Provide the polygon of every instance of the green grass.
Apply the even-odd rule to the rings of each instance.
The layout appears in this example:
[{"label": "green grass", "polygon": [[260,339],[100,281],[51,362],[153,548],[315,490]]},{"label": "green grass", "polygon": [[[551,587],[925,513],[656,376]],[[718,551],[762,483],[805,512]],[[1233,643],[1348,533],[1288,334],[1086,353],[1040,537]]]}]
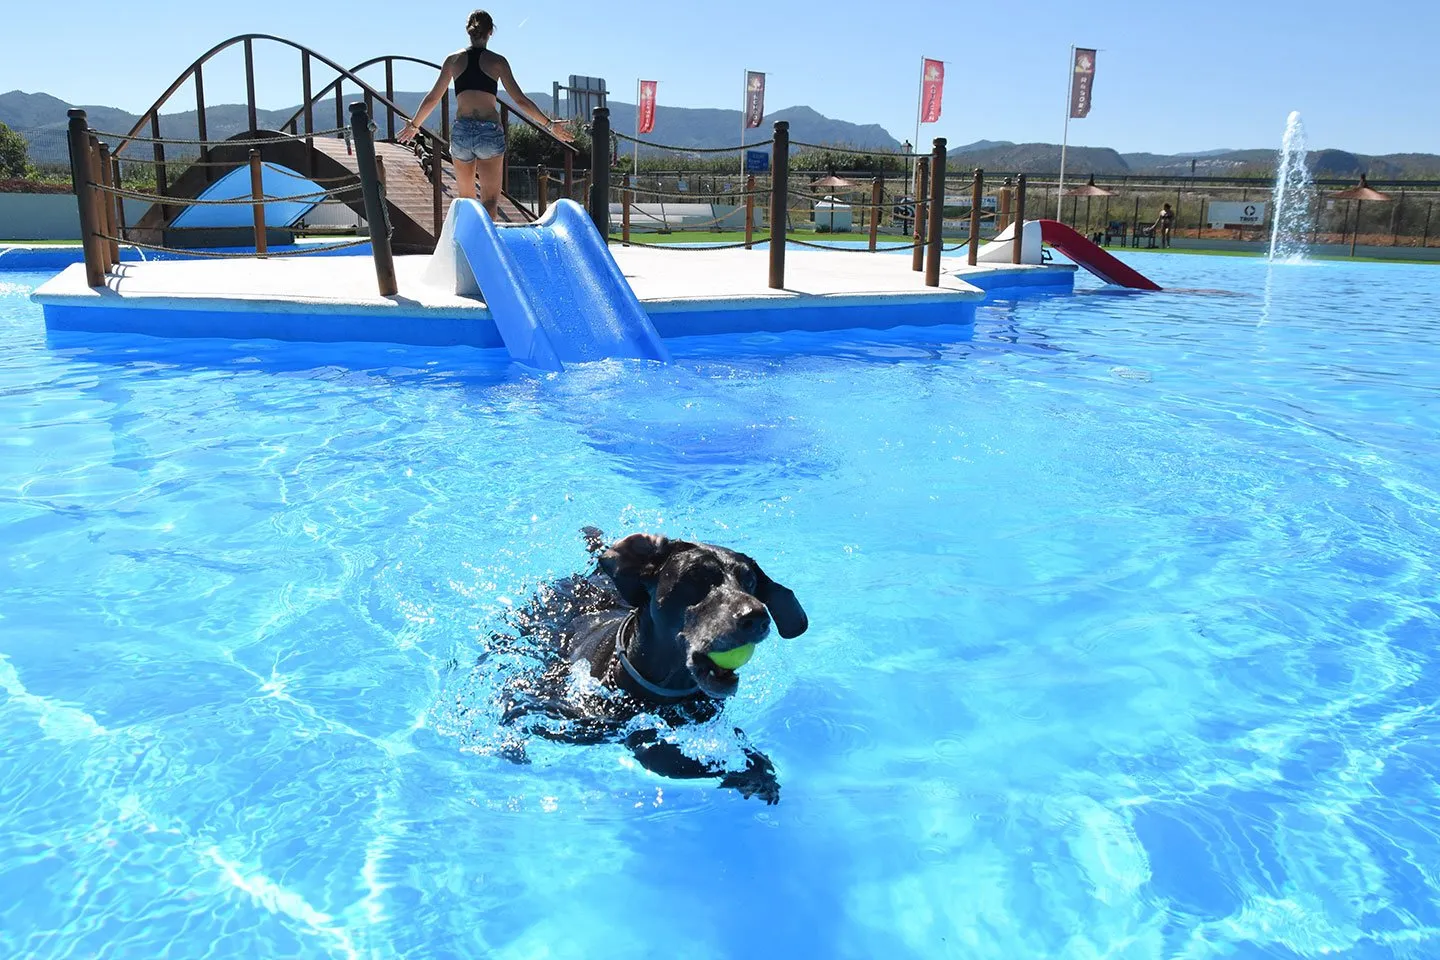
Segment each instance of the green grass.
[{"label": "green grass", "polygon": [[12,246],[80,246],[80,240],[8,240],[0,241],[0,248]]}]

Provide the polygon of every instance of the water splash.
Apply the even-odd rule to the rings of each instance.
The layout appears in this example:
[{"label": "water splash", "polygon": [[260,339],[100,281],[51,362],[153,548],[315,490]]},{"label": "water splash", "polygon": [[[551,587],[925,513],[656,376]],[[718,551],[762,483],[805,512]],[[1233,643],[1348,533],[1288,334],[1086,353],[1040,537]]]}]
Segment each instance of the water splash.
[{"label": "water splash", "polygon": [[1313,201],[1313,184],[1306,165],[1307,147],[1303,123],[1298,111],[1292,111],[1288,117],[1280,151],[1273,197],[1274,216],[1268,258],[1270,262],[1296,262],[1304,260],[1307,247],[1307,234],[1311,227],[1311,205]]}]

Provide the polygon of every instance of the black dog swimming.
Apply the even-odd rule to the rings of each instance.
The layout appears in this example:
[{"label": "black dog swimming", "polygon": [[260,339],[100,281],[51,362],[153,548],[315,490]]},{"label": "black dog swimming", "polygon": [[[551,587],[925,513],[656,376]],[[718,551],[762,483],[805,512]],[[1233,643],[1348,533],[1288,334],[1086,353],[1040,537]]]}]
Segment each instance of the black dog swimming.
[{"label": "black dog swimming", "polygon": [[[502,723],[548,739],[571,743],[624,743],[648,771],[676,779],[719,778],[721,786],[776,803],[780,789],[770,760],[748,746],[737,728],[747,762],[742,770],[723,769],[688,756],[651,726],[638,728],[631,721],[648,714],[673,727],[713,720],[740,683],[737,670],[720,665],[741,660],[733,652],[765,640],[773,623],[781,638],[796,638],[808,628],[807,616],[792,591],[771,579],[752,558],[726,548],[650,534],[630,534],[607,548],[598,529],[587,527],[582,530],[597,567],[589,573],[573,575],[541,589],[514,617],[520,637],[537,642],[553,656],[542,675],[507,684]],[[579,698],[565,684],[573,665],[583,661],[603,693]],[[510,750],[511,758],[523,762],[523,750]]]}]

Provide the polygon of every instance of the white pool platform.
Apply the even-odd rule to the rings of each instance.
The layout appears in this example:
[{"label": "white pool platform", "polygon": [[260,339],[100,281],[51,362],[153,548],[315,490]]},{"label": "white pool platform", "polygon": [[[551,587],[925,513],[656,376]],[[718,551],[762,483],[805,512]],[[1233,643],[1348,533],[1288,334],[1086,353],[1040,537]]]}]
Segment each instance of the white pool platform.
[{"label": "white pool platform", "polygon": [[[499,347],[503,345],[484,301],[431,287],[423,279],[429,256],[395,257],[399,294],[392,298],[379,297],[370,255],[253,259],[126,262],[112,269],[103,288],[88,288],[82,264],[71,265],[33,292],[50,330],[144,334],[165,337],[204,337],[325,342],[349,341]],[[784,290],[769,289],[767,249],[660,249],[612,244],[610,250],[661,337],[806,330],[872,329],[973,323],[975,308],[990,296],[1072,290],[1074,268],[1068,264],[967,266],[962,255],[943,258],[940,287],[927,287],[906,256],[848,251],[787,250]]]}]

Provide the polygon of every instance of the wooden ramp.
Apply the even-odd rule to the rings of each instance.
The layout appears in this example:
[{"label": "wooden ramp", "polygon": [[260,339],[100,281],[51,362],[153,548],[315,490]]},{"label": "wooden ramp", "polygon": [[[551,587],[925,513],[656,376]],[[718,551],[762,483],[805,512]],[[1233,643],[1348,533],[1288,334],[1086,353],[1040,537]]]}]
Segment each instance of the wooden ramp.
[{"label": "wooden ramp", "polygon": [[[203,164],[193,165],[168,186],[168,195],[179,201],[200,196],[212,183],[234,169],[248,164],[251,148],[259,150],[262,162],[283,166],[303,176],[313,178],[324,188],[334,188],[358,176],[358,164],[349,141],[338,138],[314,138],[308,146],[305,139],[269,130],[243,134],[244,143],[212,145]],[[377,140],[376,153],[385,166],[387,207],[392,229],[392,245],[397,253],[432,253],[445,215],[456,193],[453,165],[447,160],[441,160],[439,220],[436,219],[434,188],[427,170],[427,164],[412,147]],[[154,204],[127,232],[129,240],[180,247],[186,243],[177,236],[169,236],[171,223],[185,208],[183,202]],[[535,219],[529,209],[503,194],[498,208],[501,222],[522,223]],[[363,217],[365,205],[358,187],[335,198]]]}]

